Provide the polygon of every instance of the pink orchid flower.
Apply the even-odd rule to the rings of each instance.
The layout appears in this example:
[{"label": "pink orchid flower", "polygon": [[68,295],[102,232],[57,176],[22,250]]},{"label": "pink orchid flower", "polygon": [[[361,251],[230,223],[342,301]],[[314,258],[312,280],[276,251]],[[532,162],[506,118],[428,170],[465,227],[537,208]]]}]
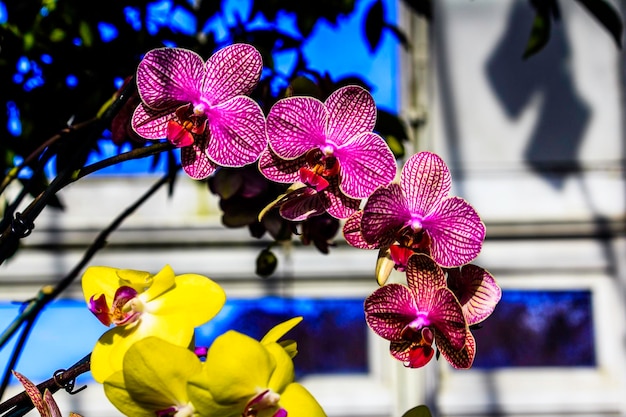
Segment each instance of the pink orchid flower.
[{"label": "pink orchid flower", "polygon": [[382,286],[366,298],[364,305],[366,320],[371,329],[380,336],[390,341],[390,353],[410,368],[422,367],[430,361],[434,354],[433,342],[445,358],[456,368],[469,368],[474,360],[475,344],[465,319],[461,305],[453,293],[447,286],[444,272],[429,256],[422,254],[414,254],[408,259],[406,273],[408,286],[401,284],[393,283]]},{"label": "pink orchid flower", "polygon": [[[324,103],[313,97],[294,96],[280,100],[270,109],[267,120],[269,146],[261,156],[259,163],[260,170],[270,180],[285,183],[301,182],[311,188],[306,197],[323,194],[317,198],[325,202],[316,201],[315,209],[330,208],[329,214],[343,219],[355,211],[353,201],[367,198],[378,186],[386,184],[393,180],[396,172],[395,158],[385,141],[378,135],[372,132],[376,119],[376,107],[371,94],[361,87],[353,85],[341,88],[329,96]],[[350,207],[338,207],[349,200]]]},{"label": "pink orchid flower", "polygon": [[[62,417],[60,410],[52,394],[49,389],[45,388],[43,395],[35,384],[26,377],[13,369],[12,373],[21,383],[26,393],[32,402],[41,417]],[[81,417],[79,414],[71,412],[69,417]]]},{"label": "pink orchid flower", "polygon": [[204,179],[214,172],[217,166],[239,167],[255,162],[267,145],[265,117],[259,105],[247,95],[253,90],[259,81],[262,68],[262,59],[260,54],[253,46],[245,44],[233,44],[216,52],[206,62],[195,52],[180,48],[160,48],[149,51],[139,64],[136,78],[138,91],[142,102],[136,109],[132,118],[132,127],[142,137],[153,140],[166,138],[174,145],[181,148],[181,157],[183,168],[188,175],[195,179]]},{"label": "pink orchid flower", "polygon": [[492,313],[500,300],[502,295],[502,291],[493,276],[486,270],[476,265],[471,264],[456,268],[446,269],[448,287],[455,295],[461,304],[465,318],[469,326],[473,326],[482,322]]},{"label": "pink orchid flower", "polygon": [[466,264],[476,258],[480,252],[485,235],[485,227],[475,209],[462,198],[449,196],[451,185],[451,175],[443,160],[434,153],[421,152],[412,156],[405,164],[401,173],[400,183],[393,183],[379,188],[373,192],[361,212],[354,213],[344,226],[344,235],[349,244],[359,248],[370,249],[377,248],[388,249],[392,246],[390,253],[398,268],[403,269],[407,258],[414,252],[428,253],[441,267],[454,267]]}]

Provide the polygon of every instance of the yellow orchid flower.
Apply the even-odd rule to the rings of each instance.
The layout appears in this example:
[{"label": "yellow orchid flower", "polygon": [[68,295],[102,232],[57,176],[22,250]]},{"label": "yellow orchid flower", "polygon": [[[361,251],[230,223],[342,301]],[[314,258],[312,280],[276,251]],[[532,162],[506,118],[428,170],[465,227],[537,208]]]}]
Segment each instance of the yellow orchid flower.
[{"label": "yellow orchid flower", "polygon": [[135,343],[129,348],[124,357],[122,370],[115,373],[104,381],[104,389],[107,397],[115,407],[127,416],[138,417],[186,417],[198,416],[187,395],[187,383],[190,376],[200,373],[202,369],[202,365],[198,357],[189,349],[175,345],[156,337],[148,337]]},{"label": "yellow orchid flower", "polygon": [[191,377],[188,386],[188,394],[199,415],[203,417],[219,416],[225,417],[325,417],[326,415],[314,397],[301,385],[294,382],[294,367],[290,353],[295,354],[295,343],[291,342],[284,347],[277,340],[302,319],[296,318],[274,327],[260,342],[237,331],[228,331],[217,338],[210,347],[201,373]]},{"label": "yellow orchid flower", "polygon": [[89,308],[104,325],[116,325],[101,336],[93,350],[91,357],[91,371],[95,380],[101,383],[114,373],[121,370],[125,353],[137,341],[150,336],[161,337],[178,346],[187,347],[191,344],[195,328],[207,322],[217,314],[225,303],[226,295],[218,284],[206,277],[194,274],[185,274],[177,276],[168,264],[156,276],[144,271],[118,269],[104,266],[96,266],[88,268],[82,278],[83,293]]},{"label": "yellow orchid flower", "polygon": [[[13,369],[12,373],[21,383],[26,393],[32,402],[41,417],[61,417],[61,412],[51,392],[46,388],[44,391],[43,396],[35,384],[26,377]],[[74,412],[70,413],[70,417],[82,417]]]}]

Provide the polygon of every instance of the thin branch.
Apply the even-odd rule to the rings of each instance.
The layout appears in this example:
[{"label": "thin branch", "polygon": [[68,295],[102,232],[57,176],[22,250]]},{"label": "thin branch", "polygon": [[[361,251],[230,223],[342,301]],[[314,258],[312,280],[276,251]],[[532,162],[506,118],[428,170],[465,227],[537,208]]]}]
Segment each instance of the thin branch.
[{"label": "thin branch", "polygon": [[[83,358],[68,369],[60,372],[56,372],[53,377],[37,385],[39,391],[43,393],[47,389],[53,394],[62,388],[71,393],[76,377],[90,370],[90,353]],[[8,412],[1,417],[20,417],[28,413],[34,406],[25,391],[0,404],[0,413]]]}]

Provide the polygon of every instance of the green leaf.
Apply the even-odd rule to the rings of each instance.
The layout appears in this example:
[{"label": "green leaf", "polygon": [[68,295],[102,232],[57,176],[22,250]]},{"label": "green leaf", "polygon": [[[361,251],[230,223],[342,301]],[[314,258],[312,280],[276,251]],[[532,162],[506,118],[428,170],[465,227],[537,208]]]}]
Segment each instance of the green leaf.
[{"label": "green leaf", "polygon": [[539,52],[547,43],[550,37],[551,23],[550,16],[538,13],[535,17],[532,27],[530,36],[524,52],[523,57],[525,59]]},{"label": "green leaf", "polygon": [[612,36],[617,46],[620,48],[622,47],[622,42],[623,22],[621,16],[611,4],[605,0],[578,0],[578,2],[586,8]]},{"label": "green leaf", "polygon": [[404,413],[402,417],[432,417],[432,415],[428,407],[424,405],[421,405],[411,409]]},{"label": "green leaf", "polygon": [[365,23],[365,33],[368,46],[371,52],[374,52],[378,47],[382,37],[382,33],[385,26],[384,15],[384,6],[382,0],[376,0],[371,6],[366,14]]}]

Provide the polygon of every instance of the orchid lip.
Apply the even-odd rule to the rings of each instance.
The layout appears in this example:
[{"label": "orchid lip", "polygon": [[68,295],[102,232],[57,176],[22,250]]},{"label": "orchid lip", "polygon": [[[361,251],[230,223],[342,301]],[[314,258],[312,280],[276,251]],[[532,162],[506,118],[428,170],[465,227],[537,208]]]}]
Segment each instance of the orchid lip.
[{"label": "orchid lip", "polygon": [[[269,389],[266,390],[262,391],[250,400],[246,405],[242,414],[242,417],[253,417],[257,415],[258,411],[277,407],[281,395]],[[283,417],[287,415],[286,410],[279,408],[273,415],[273,417]]]}]

